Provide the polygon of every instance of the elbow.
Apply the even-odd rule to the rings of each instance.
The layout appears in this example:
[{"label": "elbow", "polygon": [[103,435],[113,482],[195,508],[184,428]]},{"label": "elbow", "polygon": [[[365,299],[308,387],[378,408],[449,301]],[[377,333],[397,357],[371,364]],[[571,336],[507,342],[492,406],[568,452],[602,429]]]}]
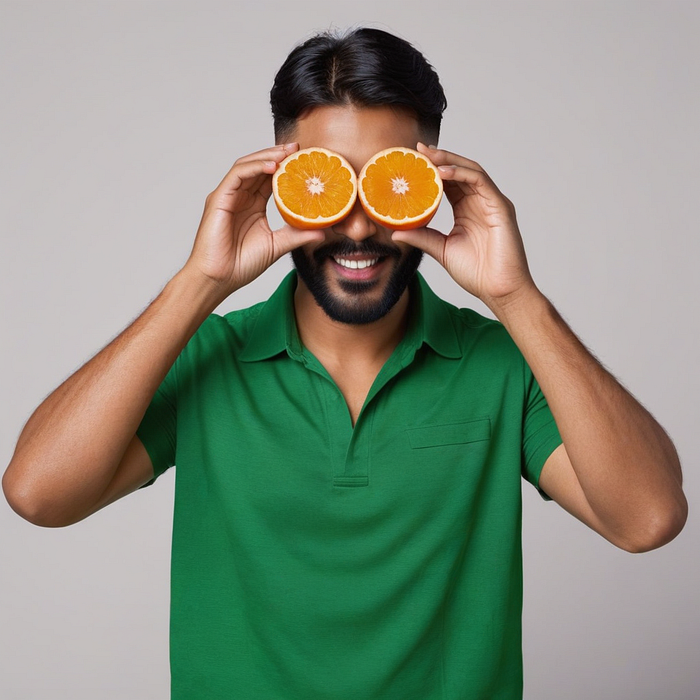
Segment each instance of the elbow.
[{"label": "elbow", "polygon": [[53,523],[49,522],[36,503],[27,492],[17,488],[8,486],[3,478],[3,492],[6,500],[13,511],[25,520],[37,526],[48,527],[57,526]]},{"label": "elbow", "polygon": [[13,511],[25,520],[32,524],[43,527],[63,527],[70,523],[61,521],[51,513],[51,508],[47,508],[44,502],[33,491],[30,487],[13,476],[13,472],[10,465],[3,475],[2,482],[2,489],[6,500]]},{"label": "elbow", "polygon": [[646,516],[643,521],[628,538],[616,544],[626,551],[635,554],[648,552],[666,545],[678,536],[684,527],[688,516],[688,506],[686,498],[681,491],[678,497],[666,507]]}]

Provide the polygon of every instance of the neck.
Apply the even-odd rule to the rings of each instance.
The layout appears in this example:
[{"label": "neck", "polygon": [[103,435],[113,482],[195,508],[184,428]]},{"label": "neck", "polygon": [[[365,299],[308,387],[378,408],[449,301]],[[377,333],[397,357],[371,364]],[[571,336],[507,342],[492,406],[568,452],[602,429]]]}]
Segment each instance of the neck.
[{"label": "neck", "polygon": [[382,318],[372,323],[364,324],[347,324],[336,321],[329,317],[317,303],[303,281],[298,276],[294,299],[294,306],[298,331],[302,344],[323,363],[344,364],[348,362],[367,364],[382,364],[386,361],[403,337],[407,327],[409,303],[409,292],[408,287],[392,309]]}]

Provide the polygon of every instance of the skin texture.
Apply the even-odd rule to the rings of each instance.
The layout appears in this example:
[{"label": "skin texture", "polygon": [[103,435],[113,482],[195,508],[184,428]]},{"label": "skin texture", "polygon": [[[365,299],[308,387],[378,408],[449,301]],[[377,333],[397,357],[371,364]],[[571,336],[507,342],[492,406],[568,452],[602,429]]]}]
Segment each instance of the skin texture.
[{"label": "skin texture", "polygon": [[[352,310],[366,310],[382,303],[393,272],[417,248],[434,257],[465,291],[482,299],[505,326],[529,363],[550,405],[565,443],[546,462],[539,485],[559,504],[617,546],[636,553],[661,546],[680,533],[688,513],[676,450],[658,423],[588,352],[538,289],[530,274],[514,207],[479,164],[461,155],[423,145],[417,123],[408,115],[388,107],[364,109],[346,106],[315,108],[299,120],[291,142],[241,157],[207,199],[191,255],[183,268],[135,322],[47,398],[28,421],[2,483],[10,505],[22,516],[40,525],[59,526],[74,523],[151,479],[151,462],[134,433],[153,394],[184,345],[215,306],[293,249],[315,263],[311,273],[321,278],[334,303]],[[285,155],[308,146],[321,146],[345,155],[358,173],[372,154],[395,145],[418,149],[440,168],[446,195],[454,213],[454,227],[447,233],[428,228],[393,233],[370,220],[358,202],[348,217],[328,230],[302,231],[286,225],[272,232],[264,214],[271,191],[271,175]],[[301,340],[328,370],[345,397],[354,422],[375,377],[406,331],[408,295],[404,289],[385,314],[371,322],[351,324],[329,317],[302,279],[293,300]],[[344,270],[330,256],[316,255],[327,246],[342,246],[343,255],[366,260],[377,256],[362,249],[375,244],[396,251],[362,273]]]}]

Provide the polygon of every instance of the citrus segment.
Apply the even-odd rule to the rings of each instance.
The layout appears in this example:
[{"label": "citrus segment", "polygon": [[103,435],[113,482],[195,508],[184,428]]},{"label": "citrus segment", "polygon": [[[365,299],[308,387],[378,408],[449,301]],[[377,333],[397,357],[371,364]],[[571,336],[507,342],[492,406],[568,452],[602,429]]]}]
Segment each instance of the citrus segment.
[{"label": "citrus segment", "polygon": [[357,180],[354,170],[347,160],[340,155],[326,149],[317,147],[299,150],[281,162],[273,176],[272,183],[274,198],[281,215],[285,222],[297,228],[313,229],[329,227],[343,219],[351,210],[355,202],[357,194]]},{"label": "citrus segment", "polygon": [[379,152],[364,165],[358,179],[358,195],[368,216],[383,226],[398,230],[418,228],[427,224],[436,212],[442,198],[443,188],[442,180],[436,166],[424,155],[411,149],[400,147],[396,147]]}]

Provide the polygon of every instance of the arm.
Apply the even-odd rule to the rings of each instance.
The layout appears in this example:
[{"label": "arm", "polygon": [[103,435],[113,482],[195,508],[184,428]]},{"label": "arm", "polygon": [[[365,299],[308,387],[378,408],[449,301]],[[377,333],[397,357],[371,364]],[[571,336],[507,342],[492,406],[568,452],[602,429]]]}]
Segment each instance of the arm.
[{"label": "arm", "polygon": [[187,263],[136,321],[53,392],[33,413],[20,435],[13,457],[2,479],[3,491],[13,510],[33,523],[46,526],[61,526],[74,523],[152,479],[153,471],[148,455],[135,434],[148,405],[158,387],[179,354],[201,323],[226,297],[261,274],[272,263],[294,247],[317,239],[320,232],[301,232],[286,226],[273,233],[266,222],[265,207],[271,193],[270,175],[285,156],[296,149],[296,145],[267,149],[239,159],[215,190],[208,197],[192,251]]},{"label": "arm", "polygon": [[547,399],[564,442],[547,460],[540,476],[540,488],[567,510],[619,547],[632,552],[647,551],[667,543],[681,531],[687,515],[687,504],[683,494],[680,464],[672,442],[658,423],[598,362],[586,349],[547,300],[533,289],[530,296],[512,302],[499,310],[499,317],[523,353]]},{"label": "arm", "polygon": [[681,531],[687,516],[687,503],[682,490],[680,464],[673,444],[654,418],[613,378],[585,348],[533,282],[527,264],[513,206],[476,162],[451,153],[418,145],[440,168],[447,196],[455,212],[455,225],[448,237],[430,228],[395,233],[393,238],[418,246],[436,258],[465,290],[482,299],[505,326],[531,368],[547,400],[564,442],[548,459],[541,474],[540,487],[559,504],[617,546],[629,551],[645,551],[665,544]]},{"label": "arm", "polygon": [[180,351],[213,304],[206,290],[183,270],[133,324],[61,385],[38,407],[25,426],[19,438],[14,455],[3,477],[3,490],[12,508],[28,520],[38,525],[54,526],[70,524],[85,517],[99,501],[118,472],[133,471],[134,489],[152,478],[152,467],[143,447],[135,436],[140,421],[154,393]]}]

